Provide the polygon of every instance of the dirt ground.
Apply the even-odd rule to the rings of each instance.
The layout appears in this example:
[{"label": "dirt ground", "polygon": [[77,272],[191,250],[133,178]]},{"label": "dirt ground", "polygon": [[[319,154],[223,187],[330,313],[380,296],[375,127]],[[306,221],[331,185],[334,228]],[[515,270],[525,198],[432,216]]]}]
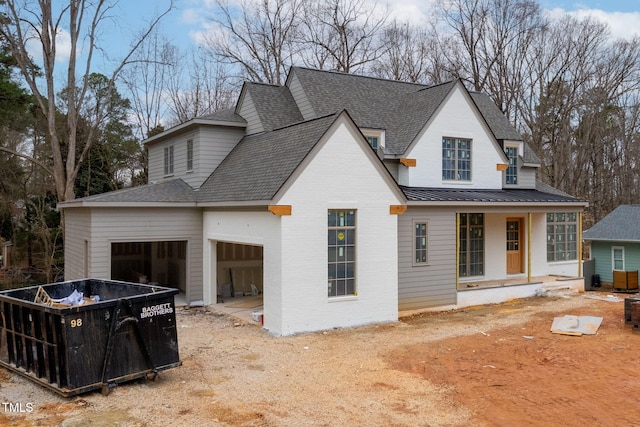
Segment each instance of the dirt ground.
[{"label": "dirt ground", "polygon": [[[96,392],[66,399],[0,368],[0,426],[159,426],[526,426],[640,426],[640,335],[624,322],[624,304],[606,293],[591,292],[578,295],[529,299],[450,312],[417,314],[392,324],[344,329],[276,338],[256,324],[242,322],[221,313],[182,309],[177,313],[181,367],[162,372],[156,381],[142,380],[117,386],[108,397]],[[550,333],[553,318],[567,314],[603,317],[603,321],[596,335],[569,336]]]}]

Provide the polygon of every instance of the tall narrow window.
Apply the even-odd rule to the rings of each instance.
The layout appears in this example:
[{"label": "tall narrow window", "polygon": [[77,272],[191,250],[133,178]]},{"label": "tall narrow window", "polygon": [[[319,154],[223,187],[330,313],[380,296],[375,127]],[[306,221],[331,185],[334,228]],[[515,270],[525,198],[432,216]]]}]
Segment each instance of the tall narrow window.
[{"label": "tall narrow window", "polygon": [[572,260],[577,260],[577,215],[574,211],[573,213],[547,213],[547,260],[550,262]]},{"label": "tall narrow window", "polygon": [[356,212],[355,210],[328,210],[328,297],[352,295],[356,294],[355,282]]},{"label": "tall narrow window", "polygon": [[414,265],[427,264],[428,262],[428,251],[427,247],[428,231],[428,226],[426,222],[415,221],[414,224]]},{"label": "tall narrow window", "polygon": [[170,175],[174,173],[174,147],[172,144],[171,146],[165,147],[164,150],[164,175]]},{"label": "tall narrow window", "polygon": [[484,217],[482,213],[463,213],[460,214],[459,257],[459,273],[460,277],[464,277],[479,276],[484,274]]},{"label": "tall narrow window", "polygon": [[618,270],[623,271],[625,270],[624,253],[624,247],[620,247],[614,246],[612,248],[612,262],[613,270]]},{"label": "tall narrow window", "polygon": [[187,140],[187,171],[192,171],[193,169],[193,140],[189,139],[191,140]]},{"label": "tall narrow window", "polygon": [[471,139],[447,138],[443,138],[442,143],[442,179],[446,181],[471,181]]},{"label": "tall narrow window", "polygon": [[506,184],[514,185],[518,183],[518,169],[517,165],[518,153],[518,148],[515,146],[505,146],[505,152],[509,161],[508,167],[506,171]]}]

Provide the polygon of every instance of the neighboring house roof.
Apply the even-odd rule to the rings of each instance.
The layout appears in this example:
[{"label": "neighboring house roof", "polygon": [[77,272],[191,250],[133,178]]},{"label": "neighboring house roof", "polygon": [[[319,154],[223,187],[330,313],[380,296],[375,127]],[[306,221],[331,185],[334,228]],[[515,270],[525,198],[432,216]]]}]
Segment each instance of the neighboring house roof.
[{"label": "neighboring house roof", "polygon": [[462,189],[440,188],[408,187],[400,186],[409,202],[459,203],[500,203],[515,204],[538,203],[552,203],[584,205],[584,201],[565,194],[561,194],[531,189]]},{"label": "neighboring house roof", "polygon": [[260,119],[265,131],[268,131],[286,126],[295,123],[300,122],[304,120],[291,93],[287,87],[248,82],[244,84],[243,91],[249,93],[259,115]]},{"label": "neighboring house roof", "polygon": [[594,241],[615,241],[640,242],[640,205],[621,205],[594,225],[589,229],[583,232],[583,239]]},{"label": "neighboring house roof", "polygon": [[271,200],[274,196],[335,120],[337,115],[333,114],[268,132],[246,136],[241,140],[200,188],[197,194],[198,202],[249,201]]},{"label": "neighboring house roof", "polygon": [[174,179],[161,182],[127,188],[77,199],[59,204],[64,207],[76,205],[82,205],[82,206],[105,203],[119,203],[126,204],[130,203],[141,204],[148,203],[152,204],[159,203],[195,203],[195,193],[192,187],[187,184],[181,179]]}]

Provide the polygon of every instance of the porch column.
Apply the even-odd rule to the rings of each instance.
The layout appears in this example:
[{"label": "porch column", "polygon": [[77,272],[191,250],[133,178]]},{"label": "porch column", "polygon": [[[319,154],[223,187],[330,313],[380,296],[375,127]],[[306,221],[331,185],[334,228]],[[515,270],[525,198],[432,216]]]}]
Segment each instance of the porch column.
[{"label": "porch column", "polygon": [[578,272],[578,277],[583,277],[582,253],[582,226],[583,212],[578,212],[578,222],[577,245],[577,250]]},{"label": "porch column", "polygon": [[459,287],[459,265],[460,231],[460,213],[456,211],[456,244],[455,248],[456,252],[455,257],[455,279],[456,291]]},{"label": "porch column", "polygon": [[532,213],[528,212],[527,243],[527,282],[531,284],[532,278],[531,270],[532,266]]}]

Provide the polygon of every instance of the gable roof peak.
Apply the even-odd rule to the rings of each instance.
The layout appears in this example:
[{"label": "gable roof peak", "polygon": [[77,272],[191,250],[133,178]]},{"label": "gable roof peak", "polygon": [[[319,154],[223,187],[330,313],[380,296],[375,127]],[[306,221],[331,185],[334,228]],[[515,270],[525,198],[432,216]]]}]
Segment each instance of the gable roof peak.
[{"label": "gable roof peak", "polygon": [[428,90],[449,85],[453,86],[459,80],[450,80],[448,81],[431,85],[421,85],[424,87],[422,87],[417,91],[420,92]]}]

